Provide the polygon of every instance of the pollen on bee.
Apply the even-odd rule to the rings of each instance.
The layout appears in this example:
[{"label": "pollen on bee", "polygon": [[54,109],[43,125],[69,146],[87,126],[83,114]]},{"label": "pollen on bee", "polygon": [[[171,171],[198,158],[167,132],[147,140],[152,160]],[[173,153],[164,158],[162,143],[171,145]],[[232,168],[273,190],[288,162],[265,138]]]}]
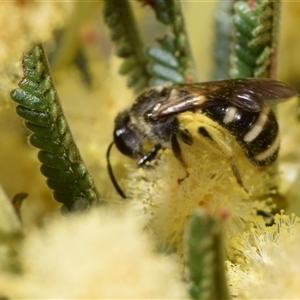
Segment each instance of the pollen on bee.
[{"label": "pollen on bee", "polygon": [[[154,239],[159,249],[163,251],[167,251],[172,248],[176,248],[178,255],[182,257],[184,247],[183,242],[186,228],[190,217],[195,208],[200,206],[213,215],[225,209],[229,212],[226,229],[226,236],[234,235],[241,228],[240,224],[255,216],[257,210],[270,211],[269,206],[262,201],[253,201],[256,195],[262,195],[267,194],[261,180],[265,175],[254,167],[245,156],[242,150],[238,151],[239,170],[245,185],[251,193],[247,193],[237,183],[227,159],[212,151],[204,144],[199,143],[191,146],[181,143],[183,155],[187,165],[186,170],[174,155],[170,149],[163,150],[155,161],[151,162],[152,168],[139,169],[136,174],[131,174],[127,181],[127,190],[134,189],[129,194],[134,195],[132,203],[139,211],[143,211],[147,230]],[[132,177],[136,178],[137,185],[133,185]]]},{"label": "pollen on bee", "polygon": [[146,175],[145,169],[141,168],[138,168],[138,172],[140,176],[145,177]]}]

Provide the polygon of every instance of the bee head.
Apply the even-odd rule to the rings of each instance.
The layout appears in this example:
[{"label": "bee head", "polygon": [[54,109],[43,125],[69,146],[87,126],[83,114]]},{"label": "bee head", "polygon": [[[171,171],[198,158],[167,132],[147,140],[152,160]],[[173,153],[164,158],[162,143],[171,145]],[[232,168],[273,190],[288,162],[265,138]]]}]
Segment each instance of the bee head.
[{"label": "bee head", "polygon": [[114,186],[121,197],[125,199],[126,197],[123,191],[118,184],[113,172],[110,162],[110,152],[114,143],[119,151],[123,154],[132,158],[136,158],[141,156],[142,146],[142,137],[140,133],[132,127],[129,111],[126,110],[118,115],[115,120],[115,128],[113,134],[114,141],[109,145],[106,156],[107,160],[107,166],[109,175]]},{"label": "bee head", "polygon": [[141,156],[142,148],[142,137],[140,133],[131,126],[129,111],[124,111],[117,116],[115,120],[115,127],[113,135],[115,144],[119,151],[125,155],[134,158]]}]

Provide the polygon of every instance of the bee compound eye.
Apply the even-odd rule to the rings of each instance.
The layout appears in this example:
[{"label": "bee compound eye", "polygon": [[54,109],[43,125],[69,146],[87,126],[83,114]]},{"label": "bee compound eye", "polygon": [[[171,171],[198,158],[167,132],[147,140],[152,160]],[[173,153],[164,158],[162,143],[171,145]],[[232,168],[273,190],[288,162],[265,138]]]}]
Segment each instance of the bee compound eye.
[{"label": "bee compound eye", "polygon": [[119,151],[125,155],[130,157],[135,158],[139,156],[141,152],[142,138],[138,132],[132,129],[128,126],[124,125],[114,130],[114,141]]}]

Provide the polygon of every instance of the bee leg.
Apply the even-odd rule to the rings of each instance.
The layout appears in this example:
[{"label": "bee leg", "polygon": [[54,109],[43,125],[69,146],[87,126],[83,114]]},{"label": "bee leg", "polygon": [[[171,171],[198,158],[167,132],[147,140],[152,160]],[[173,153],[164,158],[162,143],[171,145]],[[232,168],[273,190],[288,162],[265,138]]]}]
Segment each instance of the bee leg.
[{"label": "bee leg", "polygon": [[155,145],[150,151],[145,154],[137,161],[137,165],[140,167],[145,165],[148,162],[152,161],[155,157],[160,149],[161,149],[161,145],[157,144],[159,145]]},{"label": "bee leg", "polygon": [[[171,147],[173,152],[175,156],[180,162],[183,166],[185,170],[187,170],[187,165],[184,159],[183,158],[182,153],[177,137],[178,136],[177,132],[174,132],[171,136]],[[182,177],[184,178],[179,178],[178,181],[179,184],[189,176],[189,173],[186,171],[186,176]]]},{"label": "bee leg", "polygon": [[187,167],[186,163],[183,158],[182,153],[180,146],[178,142],[177,136],[177,132],[173,132],[171,136],[171,148],[175,156],[181,163],[185,168]]},{"label": "bee leg", "polygon": [[246,193],[250,193],[249,192],[245,187],[242,181],[242,179],[239,172],[237,167],[233,160],[231,160],[230,163],[231,168],[232,172],[234,175],[238,184],[244,189]]},{"label": "bee leg", "polygon": [[211,128],[211,130],[210,131],[208,127],[198,127],[198,132],[201,136],[205,138],[208,143],[209,144],[210,144],[213,150],[216,150],[229,160],[231,169],[233,174],[235,177],[238,184],[248,193],[249,193],[247,189],[246,189],[244,185],[239,171],[235,163],[233,156],[231,147],[226,143],[222,137],[219,132]]}]

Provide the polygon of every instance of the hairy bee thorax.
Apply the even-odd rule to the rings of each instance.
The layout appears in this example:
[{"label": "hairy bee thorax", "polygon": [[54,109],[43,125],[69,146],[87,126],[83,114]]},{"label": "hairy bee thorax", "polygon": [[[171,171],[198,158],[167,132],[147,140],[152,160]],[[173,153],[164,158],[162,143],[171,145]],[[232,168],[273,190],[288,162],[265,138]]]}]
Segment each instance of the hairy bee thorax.
[{"label": "hairy bee thorax", "polygon": [[155,107],[161,103],[164,103],[169,100],[172,89],[169,85],[160,88],[156,88],[150,89],[145,92],[138,97],[130,110],[130,121],[128,124],[129,127],[134,128],[141,136],[154,144],[158,144],[164,147],[170,147],[170,138],[172,133],[176,132],[179,125],[176,116],[170,116],[166,118],[162,118],[158,121],[159,120],[153,120],[147,116],[154,110]]}]

